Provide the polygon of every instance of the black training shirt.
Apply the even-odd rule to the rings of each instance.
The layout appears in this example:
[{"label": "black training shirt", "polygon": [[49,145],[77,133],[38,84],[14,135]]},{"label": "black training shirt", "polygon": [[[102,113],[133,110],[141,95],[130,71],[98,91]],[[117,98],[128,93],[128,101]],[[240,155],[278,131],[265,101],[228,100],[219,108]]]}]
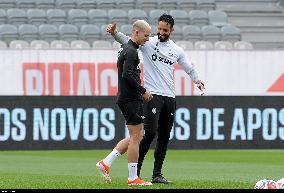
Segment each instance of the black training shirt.
[{"label": "black training shirt", "polygon": [[117,63],[118,73],[118,88],[117,103],[123,103],[127,102],[141,100],[142,102],[142,96],[146,91],[147,90],[143,87],[141,85],[140,75],[141,71],[139,67],[140,62],[137,50],[139,47],[137,44],[130,39],[127,44],[122,44],[119,54]]}]

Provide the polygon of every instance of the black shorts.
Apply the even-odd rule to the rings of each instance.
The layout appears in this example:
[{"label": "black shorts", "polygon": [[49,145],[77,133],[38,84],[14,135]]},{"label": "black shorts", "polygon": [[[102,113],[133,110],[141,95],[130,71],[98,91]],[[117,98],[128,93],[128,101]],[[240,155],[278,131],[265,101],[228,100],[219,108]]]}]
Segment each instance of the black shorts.
[{"label": "black shorts", "polygon": [[130,101],[132,102],[122,103],[118,103],[118,105],[126,121],[126,125],[138,125],[142,123],[143,123],[143,102],[141,101]]}]

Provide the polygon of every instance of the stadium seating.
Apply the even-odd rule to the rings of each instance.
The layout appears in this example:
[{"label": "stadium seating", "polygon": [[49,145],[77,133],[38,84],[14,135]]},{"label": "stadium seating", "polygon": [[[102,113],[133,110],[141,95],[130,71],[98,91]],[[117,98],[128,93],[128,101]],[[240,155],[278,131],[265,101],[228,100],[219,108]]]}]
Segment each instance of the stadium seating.
[{"label": "stadium seating", "polygon": [[[175,41],[189,41],[194,44],[197,41],[210,41],[214,46],[217,41],[241,42],[245,41],[249,43],[251,38],[256,39],[264,46],[268,38],[264,38],[264,32],[268,32],[274,35],[270,37],[276,39],[282,35],[281,27],[284,16],[282,1],[274,0],[251,0],[249,1],[241,0],[157,0],[69,0],[0,0],[0,23],[1,29],[10,30],[2,33],[0,40],[6,42],[8,47],[13,36],[17,40],[23,40],[29,42],[36,40],[42,40],[48,42],[55,40],[63,40],[69,43],[76,40],[82,40],[86,42],[90,45],[96,40],[103,40],[108,41],[113,45],[114,40],[112,36],[104,30],[108,23],[115,22],[118,24],[118,28],[123,31],[126,35],[130,35],[133,22],[140,18],[148,21],[152,28],[152,35],[156,35],[158,19],[163,13],[169,13],[175,18],[175,30],[172,34],[171,38]],[[279,31],[275,31],[276,28],[267,28],[270,26],[257,26],[261,33],[249,26],[248,21],[242,19],[242,15],[247,16],[253,8],[255,16],[262,14],[263,12],[277,15],[276,24],[269,23],[271,26],[279,24]],[[222,49],[222,43],[220,42],[215,49]],[[254,23],[249,24],[256,27],[261,21]],[[284,46],[284,36],[277,45],[278,48],[283,38],[283,48]],[[243,10],[240,10],[242,3],[248,6],[243,6]],[[271,47],[276,46],[276,42],[272,42]],[[259,45],[251,44],[253,49]],[[233,50],[241,48],[233,46]],[[81,28],[84,24],[85,26],[92,25],[92,26]],[[15,27],[6,27],[10,24]],[[67,30],[63,26],[69,26]],[[247,34],[243,39],[243,33]],[[115,45],[117,49],[120,45]],[[268,20],[267,17],[262,20]],[[239,21],[236,17],[240,17]]]},{"label": "stadium seating", "polygon": [[48,9],[46,12],[48,25],[49,24],[58,25],[65,24],[66,22],[67,15],[65,11],[61,9]]},{"label": "stadium seating", "polygon": [[68,11],[68,15],[67,17],[68,23],[75,25],[78,27],[82,27],[81,26],[88,23],[88,12],[86,10],[80,9],[71,9]]},{"label": "stadium seating", "polygon": [[202,36],[203,38],[201,39],[208,41],[214,42],[219,41],[222,39],[222,35],[220,29],[217,27],[213,25],[209,25],[205,26],[202,26],[201,29]]},{"label": "stadium seating", "polygon": [[185,50],[190,50],[194,49],[194,44],[193,43],[189,41],[182,40],[180,41],[176,41],[176,44]]},{"label": "stadium seating", "polygon": [[51,9],[55,8],[55,0],[36,0],[36,8],[41,9]]},{"label": "stadium seating", "polygon": [[1,40],[6,42],[8,44],[13,40],[17,40],[18,38],[18,30],[16,26],[15,25],[7,24],[2,24],[4,25],[0,25],[0,36]]},{"label": "stadium seating", "polygon": [[120,31],[126,35],[129,36],[132,34],[132,25],[130,24],[124,24],[126,25],[122,25],[120,28]]},{"label": "stadium seating", "polygon": [[158,1],[154,0],[137,0],[136,8],[138,8],[143,10],[147,12],[154,9],[158,9],[158,3],[159,5]]},{"label": "stadium seating", "polygon": [[171,35],[171,39],[175,41],[179,41],[183,39],[183,33],[182,29],[179,25],[175,25],[177,26],[174,26],[174,30]]},{"label": "stadium seating", "polygon": [[206,11],[200,10],[192,10],[189,12],[190,24],[192,25],[196,25],[201,27],[205,25],[208,25],[209,21],[208,16]]},{"label": "stadium seating", "polygon": [[178,5],[177,6],[177,2],[172,0],[159,0],[158,3],[158,9],[161,9],[169,11],[172,10],[176,10]]},{"label": "stadium seating", "polygon": [[34,0],[17,0],[16,3],[16,7],[21,9],[25,9],[34,8],[36,7],[36,1]]},{"label": "stadium seating", "polygon": [[91,9],[96,9],[97,5],[97,1],[95,0],[77,0],[77,8],[79,9],[83,9],[87,11]]},{"label": "stadium seating", "polygon": [[169,14],[173,16],[175,23],[175,25],[183,25],[190,24],[190,22],[187,11],[183,10],[171,10],[170,9]]},{"label": "stadium seating", "polygon": [[27,15],[27,19],[29,24],[38,25],[44,24],[48,22],[47,21],[46,11],[42,9],[28,9],[26,13]]},{"label": "stadium seating", "polygon": [[241,36],[240,29],[235,26],[231,25],[226,25],[221,28],[222,38],[222,40],[234,42],[236,41],[240,41],[241,40]]},{"label": "stadium seating", "polygon": [[243,41],[236,41],[235,43],[234,41],[233,48],[238,49],[253,49],[253,45],[249,42]]},{"label": "stadium seating", "polygon": [[72,42],[71,40],[70,46],[71,48],[78,49],[85,49],[90,48],[90,44],[88,42],[81,40],[73,40]]},{"label": "stadium seating", "polygon": [[50,42],[50,48],[57,49],[66,49],[70,48],[70,46],[69,42],[61,40],[54,40]]},{"label": "stadium seating", "polygon": [[194,44],[194,48],[199,50],[203,50],[214,49],[214,45],[209,41],[196,41]]},{"label": "stadium seating", "polygon": [[150,10],[149,13],[148,18],[148,22],[151,24],[155,24],[155,26],[158,22],[159,17],[163,14],[167,12],[165,10],[157,9],[152,9],[154,10]]},{"label": "stadium seating", "polygon": [[6,13],[8,21],[7,23],[15,25],[18,25],[27,23],[27,18],[25,10],[16,8],[11,8],[13,9],[8,9]]},{"label": "stadium seating", "polygon": [[128,24],[128,14],[125,10],[117,9],[112,9],[108,10],[108,23],[112,23],[115,22],[121,24]]},{"label": "stadium seating", "polygon": [[202,38],[201,30],[199,26],[191,25],[186,25],[182,27],[183,33],[183,39],[188,41],[197,42],[195,41],[200,41]]},{"label": "stadium seating", "polygon": [[116,0],[117,5],[116,8],[118,9],[122,9],[127,11],[132,9],[136,9],[136,0]]},{"label": "stadium seating", "polygon": [[1,0],[0,3],[0,8],[2,9],[15,8],[16,6],[16,0]]},{"label": "stadium seating", "polygon": [[197,8],[197,1],[195,0],[177,0],[177,9],[181,10],[185,10],[187,11],[196,10]]},{"label": "stadium seating", "polygon": [[48,42],[41,40],[34,40],[30,42],[30,48],[37,49],[46,49],[50,48],[50,46]]},{"label": "stadium seating", "polygon": [[7,48],[7,46],[6,42],[0,40],[0,49]]},{"label": "stadium seating", "polygon": [[97,9],[107,9],[105,10],[111,9],[115,9],[116,7],[116,1],[114,0],[97,0]]},{"label": "stadium seating", "polygon": [[253,43],[254,49],[273,48],[284,48],[284,20],[283,7],[278,4],[279,0],[252,0],[248,1],[242,0],[223,0],[220,2],[218,2],[218,8],[226,12],[228,16],[228,22],[233,25],[237,27],[241,30],[241,39]]},{"label": "stadium seating", "polygon": [[214,10],[215,10],[216,6],[215,0],[199,0],[197,1],[198,3],[198,9],[201,10],[207,11]]},{"label": "stadium seating", "polygon": [[150,24],[151,29],[151,33],[152,35],[156,35],[157,33],[157,25]]},{"label": "stadium seating", "polygon": [[50,48],[52,48],[59,49],[70,48],[70,46],[69,42],[62,40],[54,40],[50,42]]},{"label": "stadium seating", "polygon": [[23,40],[13,40],[9,43],[9,47],[15,49],[23,49],[31,47],[29,46],[31,45],[27,42]]},{"label": "stadium seating", "polygon": [[70,9],[75,9],[77,7],[76,0],[57,0],[55,1],[56,3],[56,8],[61,9],[67,10]]},{"label": "stadium seating", "polygon": [[0,9],[0,25],[3,24],[5,24],[6,20],[6,11],[4,9]]},{"label": "stadium seating", "polygon": [[91,9],[93,10],[89,10],[88,13],[89,23],[92,24],[99,25],[103,25],[108,23],[108,14],[106,10],[102,9]]},{"label": "stadium seating", "polygon": [[100,29],[97,25],[89,24],[85,24],[80,27],[80,35],[79,35],[81,40],[83,40],[89,43],[90,45],[93,41],[101,39],[101,33]]},{"label": "stadium seating", "polygon": [[93,48],[96,49],[112,49],[112,44],[108,41],[100,40],[96,40],[98,41],[94,41],[92,45]]},{"label": "stadium seating", "polygon": [[58,27],[59,39],[62,40],[70,42],[69,41],[77,40],[79,35],[79,31],[78,27],[75,26],[70,24],[63,24]]},{"label": "stadium seating", "polygon": [[220,50],[225,50],[232,49],[233,48],[233,44],[231,42],[225,41],[218,41],[214,43],[214,48]]},{"label": "stadium seating", "polygon": [[22,24],[18,27],[19,39],[24,40],[28,42],[30,42],[34,40],[38,39],[38,29],[35,25],[29,24]]},{"label": "stadium seating", "polygon": [[49,24],[43,24],[38,27],[39,36],[40,40],[44,40],[45,41],[50,42],[59,38],[59,35],[57,26]]},{"label": "stadium seating", "polygon": [[147,20],[148,18],[147,14],[144,10],[136,9],[132,9],[128,10],[128,23],[131,24],[137,20],[138,19],[142,19]]},{"label": "stadium seating", "polygon": [[227,24],[227,15],[224,11],[218,10],[212,10],[208,11],[209,24],[214,25],[218,27],[221,27]]}]

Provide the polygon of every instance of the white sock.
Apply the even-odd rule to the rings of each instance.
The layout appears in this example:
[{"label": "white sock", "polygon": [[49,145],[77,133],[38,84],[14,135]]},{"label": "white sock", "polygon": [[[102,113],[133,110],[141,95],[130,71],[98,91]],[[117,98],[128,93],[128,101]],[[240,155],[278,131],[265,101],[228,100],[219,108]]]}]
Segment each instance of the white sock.
[{"label": "white sock", "polygon": [[137,163],[128,163],[128,171],[129,173],[128,180],[136,180],[134,179],[138,178],[137,173]]},{"label": "white sock", "polygon": [[110,167],[115,159],[121,155],[116,149],[112,149],[114,150],[104,159],[103,160],[103,161],[106,165]]}]

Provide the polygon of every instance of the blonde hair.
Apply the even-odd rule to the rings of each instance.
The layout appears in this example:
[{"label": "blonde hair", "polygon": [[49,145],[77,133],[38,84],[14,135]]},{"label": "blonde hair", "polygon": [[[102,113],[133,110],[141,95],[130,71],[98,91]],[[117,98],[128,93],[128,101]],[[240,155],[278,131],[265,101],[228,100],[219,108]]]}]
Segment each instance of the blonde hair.
[{"label": "blonde hair", "polygon": [[136,20],[133,24],[133,30],[136,30],[143,31],[147,29],[150,29],[151,31],[151,26],[148,24],[150,23],[148,23],[144,20]]}]

